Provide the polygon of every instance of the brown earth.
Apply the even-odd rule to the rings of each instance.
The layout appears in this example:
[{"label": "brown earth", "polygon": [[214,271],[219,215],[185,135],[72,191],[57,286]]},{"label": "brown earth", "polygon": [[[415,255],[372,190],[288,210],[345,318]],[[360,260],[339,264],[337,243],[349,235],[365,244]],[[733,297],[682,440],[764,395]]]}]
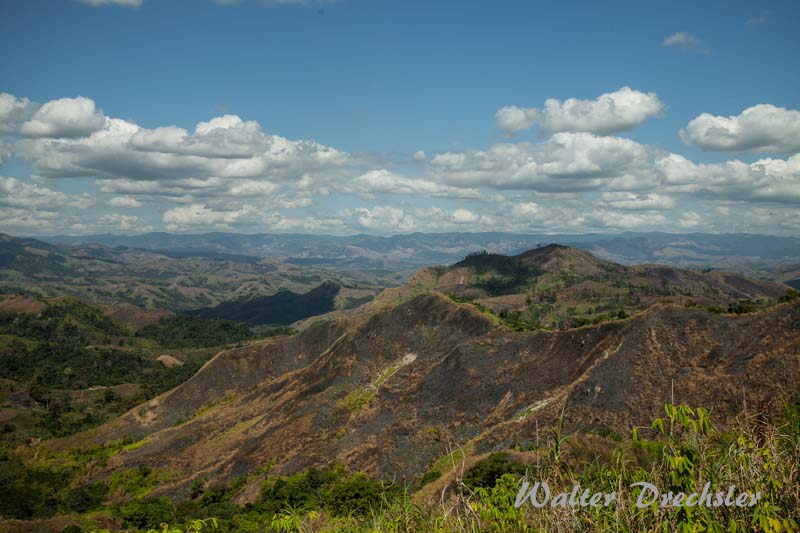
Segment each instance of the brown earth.
[{"label": "brown earth", "polygon": [[19,313],[38,313],[42,311],[46,308],[46,304],[40,300],[36,298],[24,295],[5,295],[0,297],[0,311],[4,312]]},{"label": "brown earth", "polygon": [[125,325],[132,331],[137,331],[146,325],[155,324],[162,318],[174,316],[174,312],[163,309],[148,309],[124,303],[120,304],[118,303],[104,307],[104,314],[116,322]]},{"label": "brown earth", "polygon": [[469,304],[458,304],[436,292],[427,292],[395,305],[387,304],[371,313],[317,322],[293,337],[267,340],[219,353],[186,383],[98,429],[59,443],[61,447],[92,439],[99,442],[128,435],[146,439],[142,445],[111,458],[106,471],[143,464],[177,472],[176,481],[159,491],[184,496],[191,480],[204,475],[222,480],[240,476],[269,464],[272,472],[284,474],[337,461],[372,475],[401,480],[422,474],[455,443],[477,454],[534,441],[537,428],[553,425],[563,407],[567,431],[607,429],[628,433],[632,424],[647,424],[668,401],[707,406],[722,424],[745,406],[767,407],[783,400],[797,400],[800,381],[800,302],[784,304],[751,315],[727,316],[696,309],[659,305],[629,319],[560,332],[512,332]]},{"label": "brown earth", "polygon": [[178,366],[183,366],[184,362],[168,354],[162,354],[156,358],[156,361],[162,364],[168,368],[172,368]]}]

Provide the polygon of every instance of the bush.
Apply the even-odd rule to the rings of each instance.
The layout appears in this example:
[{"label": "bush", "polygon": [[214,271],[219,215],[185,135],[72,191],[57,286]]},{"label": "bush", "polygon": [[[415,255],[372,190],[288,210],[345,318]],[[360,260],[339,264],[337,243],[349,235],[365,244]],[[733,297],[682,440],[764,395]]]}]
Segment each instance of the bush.
[{"label": "bush", "polygon": [[480,277],[473,286],[483,289],[491,296],[497,296],[516,293],[532,278],[540,275],[541,271],[527,265],[518,258],[504,255],[489,253],[484,251],[467,255],[463,260],[455,264],[454,267],[471,267]]},{"label": "bush", "polygon": [[784,295],[779,298],[779,302],[783,303],[791,301],[795,299],[800,298],[800,291],[792,289],[788,289]]},{"label": "bush", "polygon": [[65,510],[79,513],[83,513],[100,508],[108,491],[107,487],[99,482],[91,485],[80,487],[70,490],[64,498],[63,503]]},{"label": "bush", "polygon": [[122,505],[119,509],[119,514],[127,527],[142,529],[158,528],[160,524],[173,522],[175,520],[174,511],[175,511],[173,502],[169,498],[164,497],[141,500],[135,500],[129,503]]},{"label": "bush", "polygon": [[269,511],[277,512],[288,506],[295,508],[303,507],[318,508],[320,504],[320,496],[319,492],[324,482],[324,474],[313,468],[303,472],[284,478],[271,479],[267,481],[262,489],[261,498],[261,507]]},{"label": "bush", "polygon": [[433,471],[426,472],[423,476],[420,481],[420,486],[423,486],[436,480],[440,478],[442,474],[439,470],[431,470]]},{"label": "bush", "polygon": [[326,509],[336,516],[364,515],[379,507],[384,495],[393,494],[394,487],[386,487],[382,484],[369,478],[361,473],[352,474],[340,465],[334,465],[321,470],[312,469],[284,478],[274,478],[266,481],[262,490],[260,501],[257,507],[264,511],[275,513],[289,509],[306,509],[311,510]]},{"label": "bush", "polygon": [[325,507],[337,516],[366,515],[372,510],[377,510],[380,506],[382,498],[383,489],[380,483],[372,480],[360,472],[334,482],[328,486],[324,493]]},{"label": "bush", "polygon": [[521,475],[525,473],[525,467],[522,463],[510,459],[508,452],[500,452],[492,454],[485,459],[477,462],[466,471],[463,478],[463,482],[469,487],[474,489],[478,487],[489,488],[493,487],[498,479],[505,474],[510,474]]}]

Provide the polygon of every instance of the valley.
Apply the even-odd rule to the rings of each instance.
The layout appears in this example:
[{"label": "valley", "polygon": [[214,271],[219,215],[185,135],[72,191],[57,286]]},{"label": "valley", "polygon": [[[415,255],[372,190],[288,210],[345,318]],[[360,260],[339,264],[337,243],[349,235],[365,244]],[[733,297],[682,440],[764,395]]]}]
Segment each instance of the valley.
[{"label": "valley", "polygon": [[245,300],[274,294],[281,290],[304,293],[330,280],[341,286],[335,306],[347,306],[351,300],[375,294],[384,287],[399,284],[404,278],[403,273],[378,269],[340,270],[295,265],[272,259],[202,250],[189,253],[175,253],[143,249],[90,244],[68,247],[51,245],[35,239],[22,239],[0,234],[0,292],[7,294],[26,293],[39,297],[72,296],[104,305],[130,304],[140,308],[165,309],[176,312],[203,307],[212,307],[227,301]]}]

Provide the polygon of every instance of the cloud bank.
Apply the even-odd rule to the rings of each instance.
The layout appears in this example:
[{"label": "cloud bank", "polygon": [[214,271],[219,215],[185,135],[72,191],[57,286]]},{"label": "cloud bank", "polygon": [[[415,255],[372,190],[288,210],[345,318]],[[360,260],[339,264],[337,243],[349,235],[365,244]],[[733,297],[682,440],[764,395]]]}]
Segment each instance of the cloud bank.
[{"label": "cloud bank", "polygon": [[11,231],[30,234],[212,230],[328,233],[442,231],[574,232],[640,230],[753,231],[796,234],[800,229],[800,113],[768,104],[755,105],[734,116],[699,115],[678,133],[686,144],[710,151],[764,153],[768,156],[708,163],[616,135],[662,113],[665,106],[656,95],[625,87],[591,100],[547,100],[542,109],[504,108],[498,111],[498,126],[509,133],[538,125],[543,138],[537,141],[501,142],[486,147],[398,156],[350,153],[309,139],[291,139],[265,130],[260,123],[227,113],[186,127],[174,125],[146,128],[129,120],[107,116],[93,100],[84,96],[65,97],[39,104],[22,97],[0,93],[0,160],[22,162],[29,175],[12,177],[0,170],[0,224]]}]

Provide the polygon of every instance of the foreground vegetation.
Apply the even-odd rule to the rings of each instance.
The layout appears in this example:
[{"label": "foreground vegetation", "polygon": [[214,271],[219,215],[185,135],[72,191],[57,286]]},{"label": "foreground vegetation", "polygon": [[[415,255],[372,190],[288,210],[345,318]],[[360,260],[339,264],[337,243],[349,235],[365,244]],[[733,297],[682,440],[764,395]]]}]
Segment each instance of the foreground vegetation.
[{"label": "foreground vegetation", "polygon": [[[526,531],[753,531],[772,532],[795,531],[800,525],[800,408],[791,404],[772,417],[761,414],[742,415],[728,430],[715,429],[706,409],[665,405],[665,416],[623,438],[612,433],[564,435],[558,427],[537,442],[475,460],[457,450],[436,463],[425,475],[406,486],[372,480],[335,465],[286,477],[264,476],[258,472],[225,484],[202,478],[193,483],[188,499],[178,502],[164,496],[154,497],[152,492],[171,479],[170,473],[142,467],[115,473],[105,480],[82,486],[86,473],[104,464],[110,457],[139,445],[133,442],[116,442],[94,450],[76,450],[62,455],[48,455],[45,451],[3,450],[0,460],[0,516],[41,520],[57,512],[72,531],[212,531],[230,532],[295,531],[365,532]],[[630,484],[643,481],[654,484],[663,493],[699,493],[708,482],[715,492],[734,485],[737,492],[760,493],[759,501],[752,507],[634,506],[639,490]],[[594,492],[617,492],[618,504],[594,507],[533,507],[530,503],[514,506],[522,482],[547,481],[553,493],[572,490],[575,483]],[[246,504],[237,503],[237,494],[255,481],[261,488],[256,499]]]}]

